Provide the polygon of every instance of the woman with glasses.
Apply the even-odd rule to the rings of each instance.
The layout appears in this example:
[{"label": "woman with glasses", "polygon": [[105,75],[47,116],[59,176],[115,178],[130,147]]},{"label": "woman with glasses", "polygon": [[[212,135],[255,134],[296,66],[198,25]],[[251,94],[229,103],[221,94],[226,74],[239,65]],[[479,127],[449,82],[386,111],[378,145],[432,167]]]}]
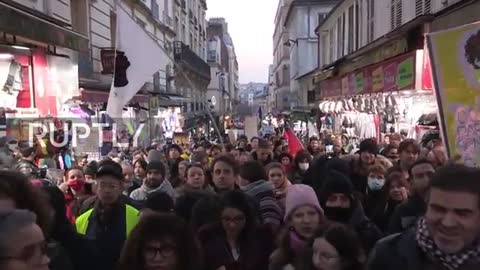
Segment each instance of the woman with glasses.
[{"label": "woman with glasses", "polygon": [[11,211],[0,211],[0,269],[5,270],[48,270],[50,261],[47,255],[47,246],[45,238],[41,228],[36,224],[36,214],[27,210],[13,210]]},{"label": "woman with glasses", "polygon": [[360,270],[364,269],[363,262],[365,257],[362,250],[361,245],[355,233],[346,226],[338,224],[330,224],[318,231],[313,238],[313,241],[310,243],[308,251],[301,266],[295,269],[304,270]]},{"label": "woman with glasses", "polygon": [[172,214],[151,214],[144,216],[132,232],[125,244],[118,265],[118,270],[202,270],[199,260],[199,249],[194,237],[186,223],[180,218]]},{"label": "woman with glasses", "polygon": [[252,208],[252,202],[242,191],[236,190],[225,193],[220,201],[219,215],[215,224],[208,225],[200,229],[198,234],[201,242],[206,269],[211,270],[223,269],[221,270],[251,270],[268,269],[268,258],[273,246],[273,237],[271,231],[265,227],[260,227]]}]

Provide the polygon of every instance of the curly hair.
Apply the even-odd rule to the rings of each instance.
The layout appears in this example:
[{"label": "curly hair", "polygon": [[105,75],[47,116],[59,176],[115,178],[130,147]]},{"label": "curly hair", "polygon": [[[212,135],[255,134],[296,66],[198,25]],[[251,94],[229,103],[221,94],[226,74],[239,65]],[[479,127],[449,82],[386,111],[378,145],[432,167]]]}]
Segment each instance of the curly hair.
[{"label": "curly hair", "polygon": [[182,219],[173,214],[150,214],[143,217],[137,225],[124,245],[121,256],[119,260],[119,270],[145,269],[144,265],[145,263],[143,253],[146,244],[150,241],[160,241],[168,239],[173,240],[176,246],[178,269],[183,270],[188,270],[201,269],[200,252],[198,242],[194,236],[186,222]]},{"label": "curly hair", "polygon": [[467,60],[468,63],[472,65],[475,69],[480,69],[480,65],[478,64],[480,61],[480,46],[477,45],[480,44],[480,31],[470,37],[467,41],[464,48],[465,50],[465,56]]},{"label": "curly hair", "polygon": [[45,235],[49,235],[51,224],[53,220],[50,214],[52,211],[47,194],[42,191],[39,187],[35,187],[27,178],[26,176],[21,173],[13,171],[0,171],[0,198],[9,199],[13,201],[17,209],[24,209],[32,211],[37,217],[37,223],[44,233]]}]

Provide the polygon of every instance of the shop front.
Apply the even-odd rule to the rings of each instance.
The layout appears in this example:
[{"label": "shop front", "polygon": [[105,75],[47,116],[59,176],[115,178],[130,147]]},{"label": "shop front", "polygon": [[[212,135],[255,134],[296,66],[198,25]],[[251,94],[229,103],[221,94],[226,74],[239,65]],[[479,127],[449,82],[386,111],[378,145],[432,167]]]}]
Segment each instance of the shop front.
[{"label": "shop front", "polygon": [[[69,29],[65,23],[50,17],[41,12],[27,8],[27,7],[12,1],[1,1],[0,6],[0,30],[2,34],[0,38],[0,100],[1,122],[6,123],[4,130],[8,133],[27,140],[28,134],[24,131],[25,123],[29,122],[56,121],[63,116],[67,101],[79,95],[78,80],[78,52],[88,51],[88,38]],[[16,121],[6,120],[17,118],[22,120]]]},{"label": "shop front", "polygon": [[341,76],[334,77],[320,82],[319,87],[319,103],[320,115],[319,128],[321,132],[343,136],[349,139],[354,144],[365,138],[376,138],[380,141],[387,135],[393,133],[401,133],[406,137],[420,139],[429,129],[438,129],[438,124],[435,125],[437,105],[432,89],[430,65],[427,54],[422,50],[418,50],[403,54],[382,62],[352,71]]}]

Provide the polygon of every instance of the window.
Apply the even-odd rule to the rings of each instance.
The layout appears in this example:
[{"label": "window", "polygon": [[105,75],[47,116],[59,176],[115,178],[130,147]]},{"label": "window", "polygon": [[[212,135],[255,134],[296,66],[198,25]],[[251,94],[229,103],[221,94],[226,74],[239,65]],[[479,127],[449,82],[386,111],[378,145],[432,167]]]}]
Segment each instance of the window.
[{"label": "window", "polygon": [[402,0],[391,0],[391,28],[392,30],[398,28],[402,23]]},{"label": "window", "polygon": [[115,14],[112,10],[110,13],[110,23],[111,41],[111,45],[114,49],[116,47],[116,43],[117,27],[117,19],[116,12]]},{"label": "window", "polygon": [[170,12],[169,7],[169,0],[165,0],[163,1],[164,3],[164,14],[167,16],[169,16],[170,13],[169,10]]},{"label": "window", "polygon": [[329,63],[332,63],[334,60],[334,54],[333,56],[334,48],[334,33],[333,29],[330,29],[329,32],[329,43],[330,41],[329,48]]},{"label": "window", "polygon": [[325,66],[327,64],[328,60],[328,42],[327,35],[323,34],[322,37],[322,49],[321,47],[322,52],[322,56],[321,63],[320,67]]},{"label": "window", "polygon": [[179,29],[179,21],[178,17],[175,17],[175,23],[174,27],[175,33],[178,33]]},{"label": "window", "polygon": [[431,0],[415,0],[415,13],[416,17],[426,14],[430,14],[431,12]]},{"label": "window", "polygon": [[186,28],[184,24],[182,26],[182,31],[180,35],[181,39],[181,40],[184,44],[186,42],[185,38],[186,32]]},{"label": "window", "polygon": [[316,25],[319,25],[324,21],[328,14],[326,13],[319,13],[318,16],[318,24]]},{"label": "window", "polygon": [[348,53],[352,53],[354,48],[354,6],[352,5],[348,10]]},{"label": "window", "polygon": [[[159,7],[157,3],[157,0],[151,0],[151,6],[152,14],[155,19],[159,20]],[[164,2],[169,2],[167,1],[166,1]]]},{"label": "window", "polygon": [[369,43],[373,41],[375,36],[374,32],[374,28],[375,8],[375,0],[367,0],[367,43]]},{"label": "window", "polygon": [[357,1],[355,4],[355,32],[354,30],[355,36],[355,41],[354,50],[357,50],[360,46],[361,29],[362,29],[361,24],[361,17],[362,19],[361,12],[361,2],[357,0]]},{"label": "window", "polygon": [[214,62],[218,61],[216,59],[216,51],[214,50],[209,50],[208,53],[207,61],[210,62]]},{"label": "window", "polygon": [[343,56],[343,35],[342,30],[343,32],[342,23],[342,18],[338,18],[337,23],[337,57],[340,58]]},{"label": "window", "polygon": [[342,56],[345,55],[346,42],[347,37],[346,24],[346,15],[344,12],[342,15],[342,32],[341,30],[342,35],[341,54]]},{"label": "window", "polygon": [[72,26],[73,30],[77,32],[86,35],[90,34],[89,33],[89,13],[88,15],[89,8],[88,1],[86,0],[77,0],[71,2],[71,8]]}]

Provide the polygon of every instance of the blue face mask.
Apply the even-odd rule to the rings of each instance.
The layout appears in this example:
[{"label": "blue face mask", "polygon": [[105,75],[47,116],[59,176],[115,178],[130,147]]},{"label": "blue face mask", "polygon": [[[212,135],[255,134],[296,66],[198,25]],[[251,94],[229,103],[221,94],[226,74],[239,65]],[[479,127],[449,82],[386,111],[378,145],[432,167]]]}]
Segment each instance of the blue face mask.
[{"label": "blue face mask", "polygon": [[382,189],[385,183],[385,179],[381,178],[372,177],[368,177],[368,183],[367,181],[368,187],[371,191],[378,191]]}]

